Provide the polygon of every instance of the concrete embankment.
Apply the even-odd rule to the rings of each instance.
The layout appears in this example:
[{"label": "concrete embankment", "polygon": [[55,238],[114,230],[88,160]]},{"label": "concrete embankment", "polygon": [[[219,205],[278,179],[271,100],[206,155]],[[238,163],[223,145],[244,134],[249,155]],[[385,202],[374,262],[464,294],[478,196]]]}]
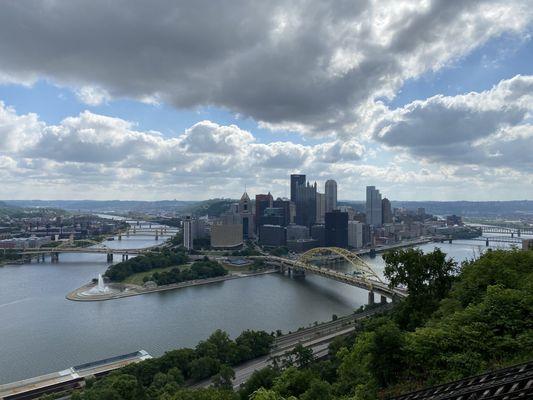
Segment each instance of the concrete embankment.
[{"label": "concrete embankment", "polygon": [[178,289],[215,283],[231,280],[256,276],[275,273],[275,270],[266,270],[266,271],[247,273],[242,273],[230,274],[223,276],[211,278],[190,281],[173,284],[159,286],[151,288],[146,288],[141,286],[128,284],[110,284],[110,293],[88,294],[88,291],[96,285],[92,284],[87,284],[67,294],[66,299],[74,301],[103,301],[116,299],[152,293]]}]

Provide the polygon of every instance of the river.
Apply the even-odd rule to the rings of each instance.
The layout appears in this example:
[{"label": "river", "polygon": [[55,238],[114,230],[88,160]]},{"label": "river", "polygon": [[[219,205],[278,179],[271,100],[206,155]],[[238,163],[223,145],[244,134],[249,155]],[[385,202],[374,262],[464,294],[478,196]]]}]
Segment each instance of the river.
[{"label": "river", "polygon": [[[107,269],[106,256],[97,254],[61,254],[59,263],[51,264],[48,256],[44,263],[30,263],[0,267],[0,384],[60,370],[83,363],[143,349],[156,357],[171,349],[194,345],[218,328],[223,329],[233,337],[246,329],[262,329],[269,332],[280,329],[286,332],[320,321],[330,320],[333,313],[339,315],[350,313],[368,300],[366,291],[319,277],[309,275],[303,279],[293,279],[275,274],[234,280],[209,285],[101,302],[74,302],[64,299],[68,292],[86,283]],[[449,255],[459,261],[477,256],[486,247],[480,242],[463,241],[452,244],[437,244]],[[106,242],[109,247],[135,248],[151,246],[156,243],[154,238],[137,236]],[[380,255],[364,259],[381,274],[384,266]],[[435,244],[427,244],[420,247],[425,251],[432,250]]]}]

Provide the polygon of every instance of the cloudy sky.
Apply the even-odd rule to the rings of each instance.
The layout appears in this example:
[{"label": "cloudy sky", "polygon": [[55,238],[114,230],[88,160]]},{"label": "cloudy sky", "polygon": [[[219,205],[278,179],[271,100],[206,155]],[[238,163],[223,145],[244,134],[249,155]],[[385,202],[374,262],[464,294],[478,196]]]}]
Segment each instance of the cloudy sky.
[{"label": "cloudy sky", "polygon": [[0,1],[0,199],[198,199],[240,196],[245,186],[251,194],[270,191],[276,196],[289,196],[289,173],[305,173],[322,186],[326,179],[337,179],[340,199],[363,199],[365,185],[376,185],[392,200],[492,200],[533,199],[533,9],[530,0],[459,1],[365,0],[226,1],[36,0]]}]

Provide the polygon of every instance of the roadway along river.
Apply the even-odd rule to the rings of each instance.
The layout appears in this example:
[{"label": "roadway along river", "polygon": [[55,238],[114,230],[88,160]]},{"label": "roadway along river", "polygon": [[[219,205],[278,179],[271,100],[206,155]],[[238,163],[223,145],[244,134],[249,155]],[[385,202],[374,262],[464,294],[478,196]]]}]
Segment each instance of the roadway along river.
[{"label": "roadway along river", "polygon": [[[65,294],[107,270],[106,255],[61,254],[59,264],[51,264],[48,257],[46,262],[0,267],[0,384],[60,370],[82,363],[143,349],[156,356],[170,349],[194,345],[219,327],[234,337],[246,329],[262,329],[270,332],[280,328],[285,332],[320,321],[330,321],[332,314],[347,314],[367,301],[367,293],[363,290],[314,276],[296,280],[276,274],[235,280],[214,284],[109,301],[80,303],[66,300]],[[484,248],[479,242],[459,244],[438,244],[449,254],[459,260],[471,258]],[[106,242],[111,247],[135,248],[153,245],[156,241],[149,237],[124,237],[122,241]],[[380,271],[383,267],[382,258],[366,259]],[[434,244],[422,245],[423,250],[432,250]]]}]

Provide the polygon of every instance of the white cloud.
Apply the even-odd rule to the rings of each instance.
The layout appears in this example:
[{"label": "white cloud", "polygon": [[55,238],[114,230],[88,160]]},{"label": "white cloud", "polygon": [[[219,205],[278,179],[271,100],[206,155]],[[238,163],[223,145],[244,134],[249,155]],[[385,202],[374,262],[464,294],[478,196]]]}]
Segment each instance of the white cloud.
[{"label": "white cloud", "polygon": [[83,86],[76,90],[76,94],[79,99],[84,103],[88,105],[95,106],[100,105],[108,101],[110,97],[109,93],[105,90],[101,88],[93,86]]},{"label": "white cloud", "polygon": [[425,100],[415,101],[397,109],[385,111],[374,125],[372,134],[377,141],[398,149],[406,149],[414,156],[422,157],[431,161],[453,164],[478,164],[494,166],[505,166],[517,169],[533,170],[533,158],[530,153],[533,146],[533,126],[531,120],[533,113],[533,76],[516,76],[511,79],[502,81],[491,89],[483,92],[476,92],[455,96],[435,96]]}]

